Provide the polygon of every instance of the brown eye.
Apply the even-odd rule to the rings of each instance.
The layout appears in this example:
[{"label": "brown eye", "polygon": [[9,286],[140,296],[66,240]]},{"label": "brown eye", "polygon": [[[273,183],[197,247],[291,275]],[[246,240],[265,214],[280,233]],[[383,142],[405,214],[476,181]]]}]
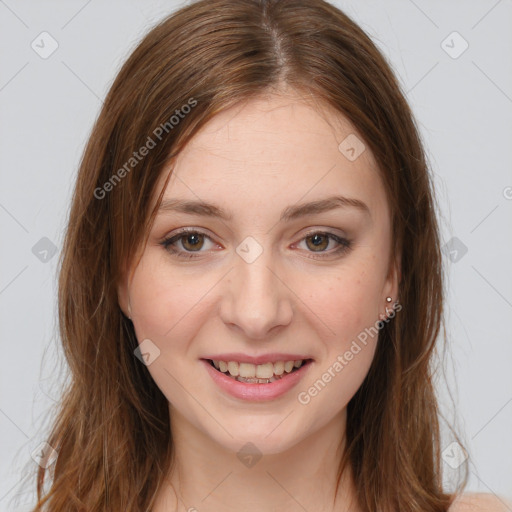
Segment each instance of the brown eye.
[{"label": "brown eye", "polygon": [[[316,259],[327,258],[335,256],[342,256],[351,249],[352,245],[351,241],[345,238],[339,236],[333,233],[319,231],[307,233],[301,241],[301,244],[304,240],[306,247],[306,252],[310,254],[309,258]],[[328,248],[331,241],[334,242],[334,248],[331,250],[325,250]]]},{"label": "brown eye", "polygon": [[[312,235],[305,238],[308,247],[313,249],[317,252],[319,252],[315,250],[319,249],[320,252],[324,250],[328,247],[330,239],[326,234],[321,233],[317,233]],[[307,242],[311,239],[311,244]]]},{"label": "brown eye", "polygon": [[210,248],[205,243],[207,240],[213,247],[213,243],[208,235],[199,231],[190,229],[185,229],[175,235],[165,239],[160,243],[166,251],[180,258],[192,258],[202,256],[200,255],[206,251],[202,250]]},{"label": "brown eye", "polygon": [[182,236],[178,239],[182,240],[182,245],[185,250],[196,251],[201,249],[204,243],[204,235],[197,233],[188,233]]}]

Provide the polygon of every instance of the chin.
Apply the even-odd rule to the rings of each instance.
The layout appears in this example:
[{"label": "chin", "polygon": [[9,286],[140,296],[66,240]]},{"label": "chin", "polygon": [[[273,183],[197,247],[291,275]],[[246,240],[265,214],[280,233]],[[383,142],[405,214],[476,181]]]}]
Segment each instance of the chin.
[{"label": "chin", "polygon": [[291,448],[302,440],[304,436],[304,432],[295,430],[295,425],[288,420],[282,421],[287,416],[282,414],[278,417],[272,416],[258,417],[254,415],[247,415],[246,421],[242,421],[234,426],[234,422],[226,418],[227,421],[223,425],[229,433],[220,428],[213,431],[209,428],[205,432],[212,440],[226,449],[240,455],[240,452],[253,451],[258,455],[269,455],[278,454],[286,451]]}]

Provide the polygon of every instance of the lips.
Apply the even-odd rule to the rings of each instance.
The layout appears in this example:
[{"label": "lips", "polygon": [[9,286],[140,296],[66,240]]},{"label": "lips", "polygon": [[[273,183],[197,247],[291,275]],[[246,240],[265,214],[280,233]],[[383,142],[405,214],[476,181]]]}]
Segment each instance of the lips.
[{"label": "lips", "polygon": [[250,363],[245,363],[234,361],[212,360],[210,362],[216,369],[224,374],[242,382],[263,383],[268,383],[279,379],[301,367],[307,360],[300,360],[278,361],[274,363],[270,362],[257,365]]},{"label": "lips", "polygon": [[292,361],[313,359],[310,355],[302,354],[276,353],[269,353],[256,356],[240,353],[223,353],[221,354],[211,354],[205,356],[201,359],[217,361],[235,361],[239,363],[250,363],[256,365],[258,365],[270,362],[274,363],[280,361]]},{"label": "lips", "polygon": [[[221,390],[230,395],[237,398],[250,401],[262,401],[275,399],[283,395],[295,386],[309,370],[313,361],[311,358],[302,358],[303,363],[299,366],[294,366],[290,372],[285,371],[280,375],[273,374],[270,378],[246,378],[239,376],[233,377],[229,372],[223,373],[220,368],[216,368],[212,359],[202,359],[202,363],[213,380]],[[292,361],[286,353],[277,355],[288,361]],[[239,362],[230,358],[235,354],[229,354],[228,362]],[[247,360],[246,356],[241,357],[238,353],[237,357]],[[244,363],[257,367],[254,363]],[[264,363],[260,366],[271,366],[268,364]],[[226,357],[226,355],[212,357]],[[263,356],[258,360],[262,361]],[[279,363],[279,359],[275,362]],[[300,359],[295,360],[300,362]]]}]

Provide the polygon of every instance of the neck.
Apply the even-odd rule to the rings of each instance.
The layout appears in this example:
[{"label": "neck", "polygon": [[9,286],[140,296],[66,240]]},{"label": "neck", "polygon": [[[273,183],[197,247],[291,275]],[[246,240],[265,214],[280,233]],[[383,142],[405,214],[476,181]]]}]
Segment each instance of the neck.
[{"label": "neck", "polygon": [[153,512],[189,511],[206,512],[230,511],[259,512],[263,510],[275,510],[297,512],[306,510],[343,512],[354,511],[355,495],[350,469],[343,473],[337,488],[338,468],[345,444],[346,409],[314,434],[301,440],[289,449],[277,454],[260,454],[244,457],[241,452],[237,453],[223,447],[197,429],[174,409],[170,409],[174,462],[165,485],[160,491]]}]

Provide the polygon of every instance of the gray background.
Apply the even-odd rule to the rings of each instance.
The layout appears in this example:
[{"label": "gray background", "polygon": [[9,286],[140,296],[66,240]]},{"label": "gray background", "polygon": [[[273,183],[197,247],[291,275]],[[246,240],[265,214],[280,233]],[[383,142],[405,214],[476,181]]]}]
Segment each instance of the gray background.
[{"label": "gray background", "polygon": [[[444,415],[458,428],[469,450],[470,476],[468,489],[512,497],[512,335],[512,175],[511,171],[512,111],[512,2],[508,0],[453,1],[395,0],[386,2],[353,0],[334,2],[362,25],[393,64],[416,115],[432,165],[440,208],[448,276],[447,312],[450,352],[445,360],[446,378],[438,380]],[[0,285],[0,329],[2,353],[0,379],[0,511],[27,510],[34,484],[23,482],[23,473],[36,464],[30,454],[44,441],[48,410],[56,405],[64,373],[59,351],[56,318],[56,272],[71,192],[84,144],[106,93],[120,65],[150,26],[183,3],[159,1],[54,1],[0,0],[1,71],[0,76],[0,222],[2,237]],[[46,60],[31,47],[32,41],[40,53],[51,49],[52,39],[39,35],[46,30],[59,46]],[[444,462],[445,481],[449,484],[458,472]],[[446,431],[443,448],[453,441]],[[455,411],[449,399],[449,389],[455,402]]]}]

